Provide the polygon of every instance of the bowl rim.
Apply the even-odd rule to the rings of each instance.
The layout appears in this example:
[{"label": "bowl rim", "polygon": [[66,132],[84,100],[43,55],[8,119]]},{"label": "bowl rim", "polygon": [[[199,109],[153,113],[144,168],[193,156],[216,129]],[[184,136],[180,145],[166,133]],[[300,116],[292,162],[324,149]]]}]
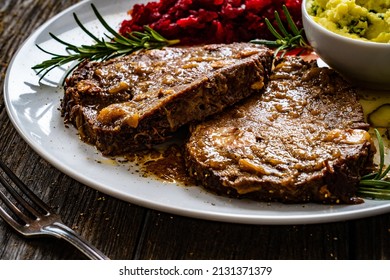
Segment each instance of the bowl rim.
[{"label": "bowl rim", "polygon": [[308,12],[307,9],[307,2],[310,1],[315,1],[313,0],[302,0],[301,6],[302,14],[302,18],[306,18],[314,27],[315,28],[328,35],[335,38],[345,42],[364,46],[368,47],[367,46],[387,49],[385,48],[390,48],[390,43],[386,43],[376,42],[361,40],[344,36],[330,30],[326,28],[320,24],[316,22]]}]

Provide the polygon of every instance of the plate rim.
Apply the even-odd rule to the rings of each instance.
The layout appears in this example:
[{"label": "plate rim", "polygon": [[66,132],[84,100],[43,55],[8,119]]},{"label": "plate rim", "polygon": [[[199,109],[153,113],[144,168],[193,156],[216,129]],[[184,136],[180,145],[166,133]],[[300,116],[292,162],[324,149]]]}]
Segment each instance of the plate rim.
[{"label": "plate rim", "polygon": [[[219,211],[212,212],[199,209],[196,210],[183,207],[169,205],[134,196],[117,190],[104,187],[99,183],[85,177],[66,166],[52,154],[47,151],[40,148],[24,131],[23,125],[18,122],[18,117],[15,113],[11,99],[9,89],[11,72],[15,62],[20,54],[31,40],[41,34],[41,32],[56,21],[71,12],[77,11],[80,7],[88,4],[92,2],[105,2],[102,0],[95,1],[89,0],[84,0],[69,7],[48,20],[31,33],[25,40],[14,54],[9,64],[7,69],[3,88],[4,92],[4,100],[7,113],[13,125],[19,134],[30,147],[38,154],[57,169],[76,180],[84,185],[121,200],[136,204],[142,207],[148,208],[164,212],[188,217],[214,221],[244,224],[281,225],[304,224],[313,224],[335,222],[367,217],[386,213],[390,211],[390,202],[380,203],[372,207],[359,209],[355,211],[329,211],[322,214],[312,213],[308,215],[297,215],[293,216],[283,215],[276,216],[258,215],[245,215],[233,213],[226,213]],[[127,1],[129,6],[138,3],[146,1],[134,0]],[[87,145],[76,137],[74,138],[83,145]]]}]

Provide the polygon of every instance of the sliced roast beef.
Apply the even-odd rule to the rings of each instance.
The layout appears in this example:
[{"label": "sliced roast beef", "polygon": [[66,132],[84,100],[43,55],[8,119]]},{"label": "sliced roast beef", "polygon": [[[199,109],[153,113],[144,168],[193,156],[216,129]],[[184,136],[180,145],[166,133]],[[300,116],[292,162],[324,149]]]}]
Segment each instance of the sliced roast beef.
[{"label": "sliced roast beef", "polygon": [[272,52],[267,48],[247,43],[222,44],[140,51],[127,56],[116,58],[103,62],[86,62],[79,66],[66,81],[64,97],[62,103],[62,113],[67,123],[72,123],[78,130],[81,139],[94,145],[106,155],[118,155],[149,147],[162,142],[168,138],[180,127],[192,121],[198,121],[218,112],[250,95],[262,91],[269,75],[272,62]]},{"label": "sliced roast beef", "polygon": [[332,69],[320,68],[313,62],[309,63],[295,57],[279,60],[276,64],[264,94],[257,94],[207,121],[193,127],[190,138],[186,146],[186,164],[191,175],[203,186],[220,194],[226,194],[233,197],[248,197],[264,201],[340,203],[355,203],[360,201],[356,196],[357,186],[365,166],[372,162],[373,147],[368,129],[356,91]]}]

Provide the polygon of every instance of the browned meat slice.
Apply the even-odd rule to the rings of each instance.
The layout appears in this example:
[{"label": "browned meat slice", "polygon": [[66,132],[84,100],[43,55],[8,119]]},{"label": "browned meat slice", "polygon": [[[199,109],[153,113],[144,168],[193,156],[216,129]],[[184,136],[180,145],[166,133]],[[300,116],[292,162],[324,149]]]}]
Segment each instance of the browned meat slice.
[{"label": "browned meat slice", "polygon": [[181,126],[195,120],[203,120],[208,116],[218,112],[244,98],[263,89],[270,71],[272,60],[272,52],[266,48],[247,43],[237,43],[228,45],[213,45],[142,51],[126,56],[99,63],[95,62],[84,63],[66,81],[62,110],[66,122],[73,123],[78,129],[81,139],[94,145],[106,155],[118,155],[147,147],[164,141]]},{"label": "browned meat slice", "polygon": [[301,202],[352,203],[360,201],[355,196],[360,175],[365,165],[371,162],[373,145],[365,123],[362,108],[357,98],[356,91],[336,73],[329,69],[319,68],[313,63],[308,63],[296,58],[290,58],[277,63],[264,94],[251,97],[240,104],[210,120],[194,127],[190,138],[186,146],[186,160],[191,176],[195,177],[204,187],[235,197],[249,197],[265,201]]}]

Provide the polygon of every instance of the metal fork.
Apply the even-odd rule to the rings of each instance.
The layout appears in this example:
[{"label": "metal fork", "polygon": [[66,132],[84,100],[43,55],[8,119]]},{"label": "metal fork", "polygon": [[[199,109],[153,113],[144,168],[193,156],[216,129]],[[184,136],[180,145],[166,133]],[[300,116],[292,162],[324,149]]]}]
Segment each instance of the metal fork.
[{"label": "metal fork", "polygon": [[[77,248],[89,258],[95,260],[107,260],[109,258],[96,248],[88,243],[88,242],[63,223],[60,216],[52,211],[52,209],[33,193],[6,165],[0,160],[0,170],[4,170],[0,174],[0,182],[4,189],[8,191],[11,196],[7,196],[0,188],[0,197],[3,202],[3,207],[0,203],[0,216],[19,233],[27,237],[44,236],[52,236],[66,240]],[[4,206],[7,206],[9,211],[7,212]]]}]

